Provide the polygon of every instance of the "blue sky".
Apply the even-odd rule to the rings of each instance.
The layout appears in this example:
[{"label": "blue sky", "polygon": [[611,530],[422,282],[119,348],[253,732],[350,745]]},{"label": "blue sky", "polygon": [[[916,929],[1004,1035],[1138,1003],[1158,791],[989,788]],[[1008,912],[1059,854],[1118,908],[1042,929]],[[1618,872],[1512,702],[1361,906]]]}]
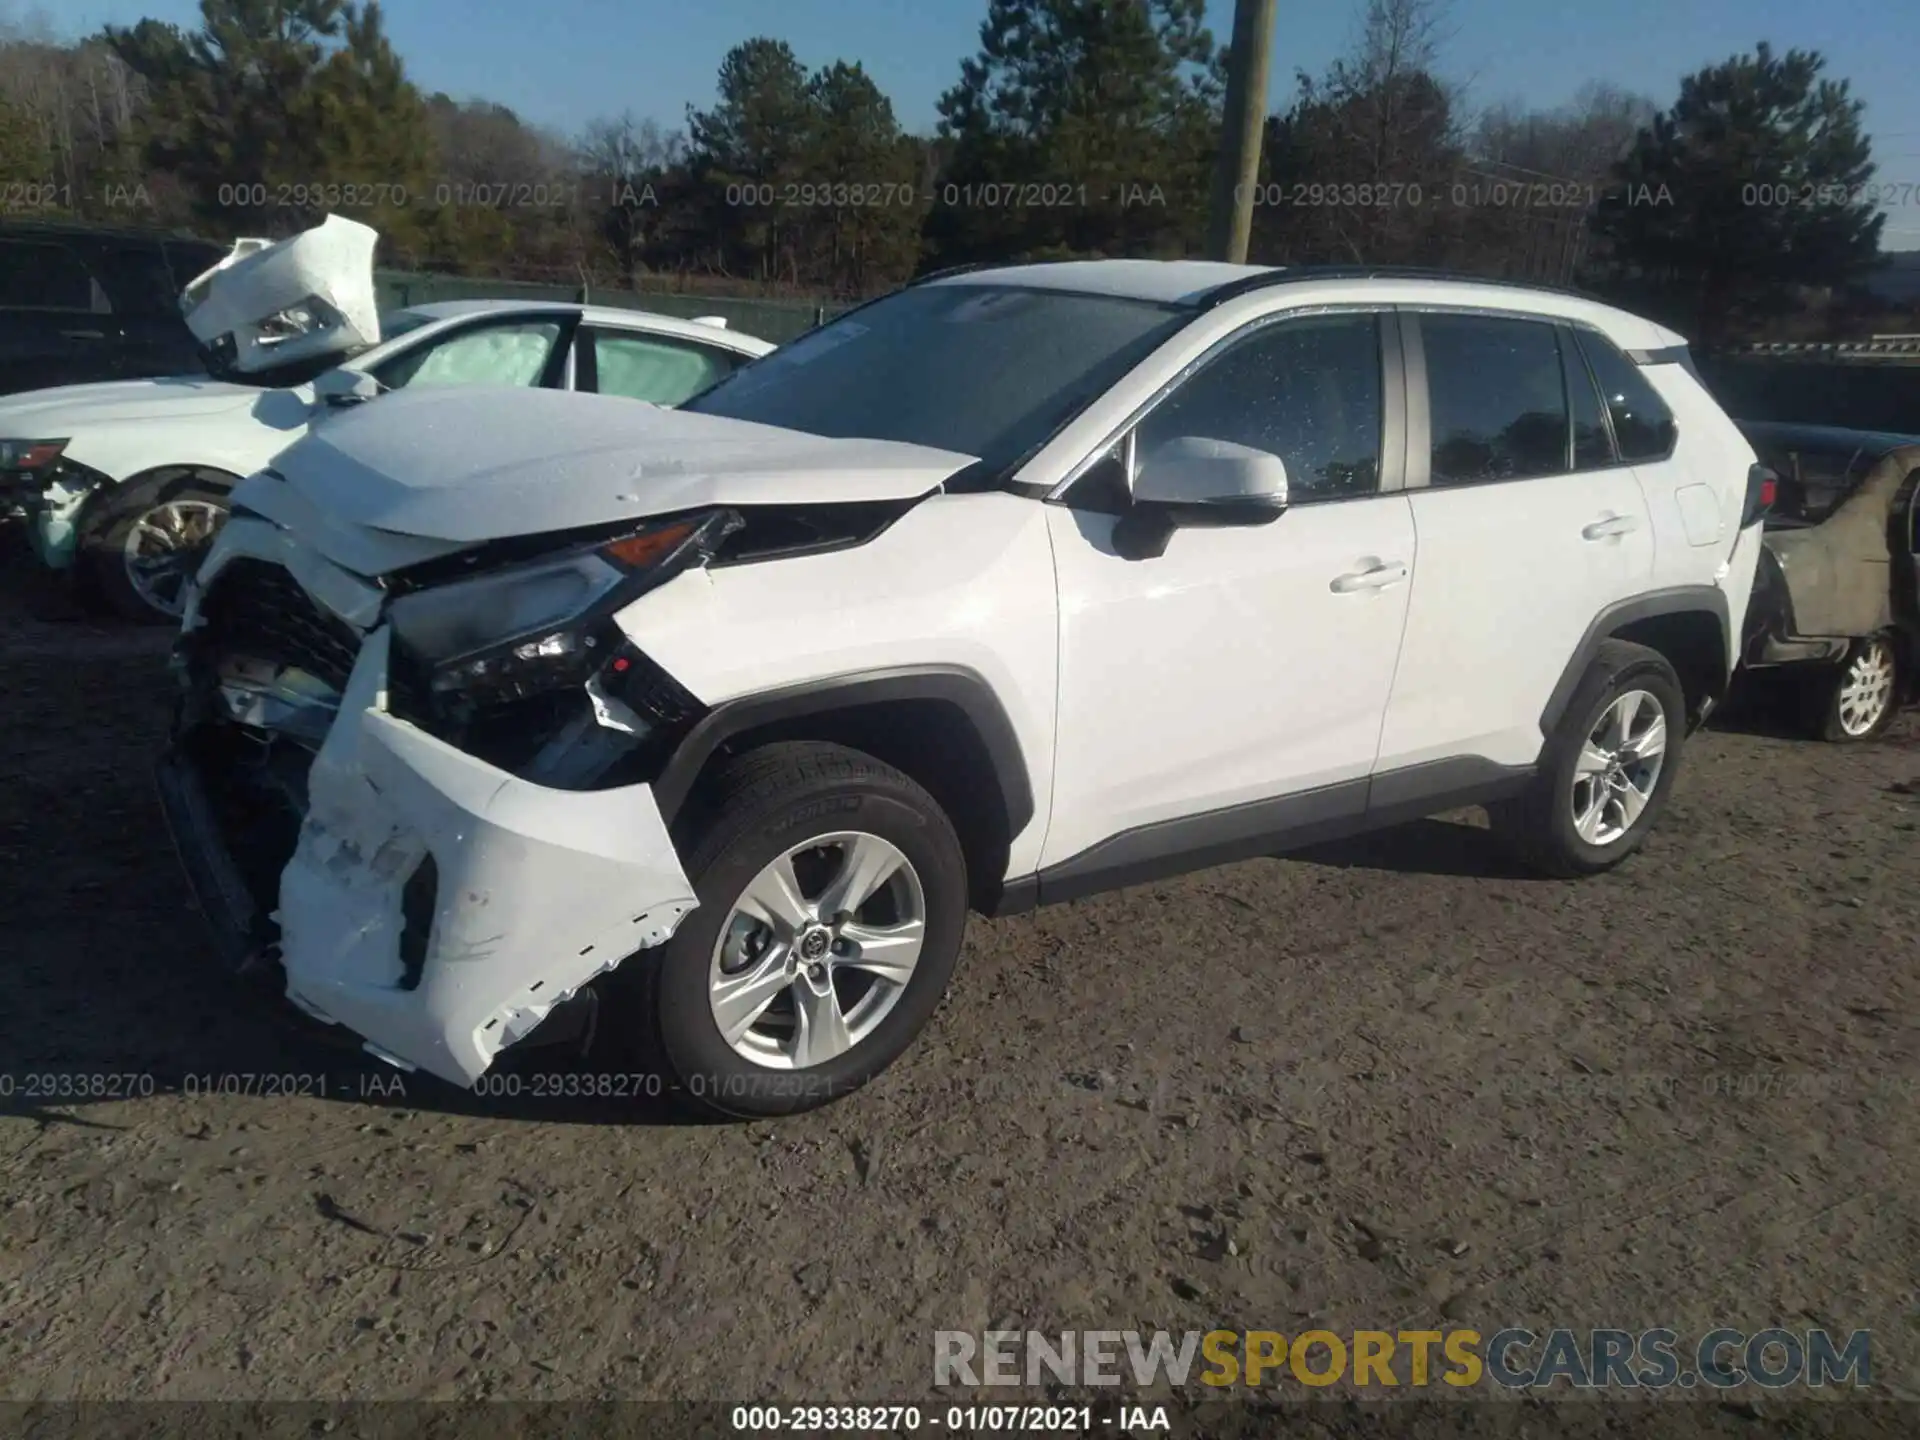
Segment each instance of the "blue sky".
[{"label": "blue sky", "polygon": [[[956,79],[961,58],[975,49],[985,0],[537,0],[386,0],[388,28],[417,82],[427,88],[497,99],[533,121],[571,131],[595,116],[627,111],[678,126],[688,105],[709,103],[719,62],[729,46],[756,34],[785,38],[807,65],[858,59],[874,75],[909,128],[931,129],[938,95]],[[1920,5],[1910,0],[1462,0],[1452,0],[1442,67],[1477,107],[1508,98],[1545,106],[1567,100],[1586,80],[1611,80],[1668,104],[1682,74],[1768,39],[1778,48],[1819,47],[1865,102],[1883,186],[1910,186],[1904,203],[1889,208],[1887,248],[1920,248],[1920,91],[1911,78],[1920,53]],[[1273,71],[1276,102],[1290,91],[1296,68],[1317,72],[1348,46],[1362,0],[1330,4],[1280,0]],[[56,29],[70,33],[146,15],[191,24],[197,0],[58,0],[38,8]],[[1231,31],[1232,0],[1209,0],[1216,38]],[[21,0],[0,0],[0,18],[23,19],[37,7]]]}]

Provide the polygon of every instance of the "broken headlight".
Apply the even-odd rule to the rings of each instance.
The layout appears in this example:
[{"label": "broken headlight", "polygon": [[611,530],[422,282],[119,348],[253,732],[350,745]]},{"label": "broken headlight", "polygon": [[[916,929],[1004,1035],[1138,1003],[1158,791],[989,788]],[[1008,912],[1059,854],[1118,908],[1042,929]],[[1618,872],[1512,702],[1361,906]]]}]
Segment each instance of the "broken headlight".
[{"label": "broken headlight", "polygon": [[557,688],[584,685],[603,667],[622,640],[611,614],[712,552],[712,548],[740,523],[733,511],[718,511],[651,524],[638,531],[490,573],[408,593],[392,603],[389,616],[396,639],[423,673],[433,702],[455,697],[482,706],[512,701]]}]

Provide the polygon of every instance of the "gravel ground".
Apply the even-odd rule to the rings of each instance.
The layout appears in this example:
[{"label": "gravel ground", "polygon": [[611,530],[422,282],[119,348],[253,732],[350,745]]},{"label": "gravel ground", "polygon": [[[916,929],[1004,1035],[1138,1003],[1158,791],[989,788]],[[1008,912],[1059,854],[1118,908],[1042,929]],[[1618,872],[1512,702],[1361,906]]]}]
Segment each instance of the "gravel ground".
[{"label": "gravel ground", "polygon": [[[837,1402],[931,1400],[934,1329],[1443,1327],[1871,1328],[1881,1392],[1920,1398],[1920,1141],[1914,964],[1920,940],[1920,715],[1882,742],[1851,749],[1806,743],[1751,725],[1696,737],[1665,822],[1641,856],[1613,875],[1572,885],[1525,878],[1504,865],[1471,815],[970,928],[952,996],[908,1057],[860,1097],[781,1125],[685,1125],[645,1102],[489,1101],[296,1042],[241,1005],[204,966],[202,938],[162,832],[147,769],[166,722],[165,634],[24,618],[16,563],[0,599],[0,909],[5,910],[0,1117],[0,1399],[772,1398]],[[187,1078],[221,1071],[323,1076],[320,1094],[188,1094]],[[27,1094],[45,1075],[146,1090],[132,1099]]]}]

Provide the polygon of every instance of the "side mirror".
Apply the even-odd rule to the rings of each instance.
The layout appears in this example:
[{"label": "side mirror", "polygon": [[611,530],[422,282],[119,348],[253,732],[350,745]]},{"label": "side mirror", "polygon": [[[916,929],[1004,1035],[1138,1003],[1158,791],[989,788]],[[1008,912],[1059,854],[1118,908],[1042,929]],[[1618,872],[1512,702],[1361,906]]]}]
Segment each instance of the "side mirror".
[{"label": "side mirror", "polygon": [[1288,480],[1284,462],[1275,454],[1230,442],[1191,436],[1166,441],[1140,460],[1133,478],[1130,507],[1117,523],[1112,537],[1116,552],[1126,559],[1158,558],[1178,528],[1268,524],[1284,512],[1288,502]]},{"label": "side mirror", "polygon": [[337,367],[320,374],[314,382],[316,396],[328,405],[345,406],[376,398],[383,391],[379,381],[370,374],[345,367]]},{"label": "side mirror", "polygon": [[1277,512],[1287,505],[1288,479],[1284,462],[1272,453],[1226,441],[1188,436],[1167,441],[1142,458],[1131,490],[1136,503],[1181,507],[1220,507],[1223,513],[1247,509]]}]

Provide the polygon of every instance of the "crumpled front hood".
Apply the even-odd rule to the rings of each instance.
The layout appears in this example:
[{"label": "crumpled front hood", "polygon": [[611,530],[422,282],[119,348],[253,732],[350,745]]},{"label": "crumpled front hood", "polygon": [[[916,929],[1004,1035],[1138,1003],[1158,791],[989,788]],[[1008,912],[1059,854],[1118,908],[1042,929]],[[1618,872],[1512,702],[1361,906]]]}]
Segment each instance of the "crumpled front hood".
[{"label": "crumpled front hood", "polygon": [[190,418],[250,406],[263,394],[260,388],[195,375],[55,387],[0,398],[0,438],[66,438],[91,426],[110,423]]},{"label": "crumpled front hood", "polygon": [[460,545],[560,531],[714,505],[758,505],[905,499],[925,494],[974,461],[974,457],[899,442],[828,438],[736,420],[660,408],[622,398],[553,390],[464,388],[397,392],[338,414],[277,457],[272,468],[330,521]]}]

